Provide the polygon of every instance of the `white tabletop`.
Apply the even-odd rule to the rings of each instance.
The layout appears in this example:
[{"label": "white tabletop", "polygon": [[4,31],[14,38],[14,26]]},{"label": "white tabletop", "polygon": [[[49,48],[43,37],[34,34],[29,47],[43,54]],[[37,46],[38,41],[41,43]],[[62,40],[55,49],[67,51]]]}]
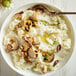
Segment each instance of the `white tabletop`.
[{"label": "white tabletop", "polygon": [[[43,2],[50,3],[52,5],[56,6],[60,8],[64,11],[76,11],[76,0],[13,0],[13,4],[12,5],[14,6],[9,9],[0,8],[0,26],[1,26],[6,17],[7,17],[12,10],[21,6],[24,4],[30,3],[33,2]],[[71,58],[67,64],[65,65],[67,66],[62,67],[64,68],[52,75],[53,76],[76,76],[76,50],[74,50],[74,51]],[[6,63],[2,57],[0,53],[0,76],[22,76],[20,75],[11,69]],[[73,15],[69,16],[71,21],[75,28],[73,29],[76,29],[76,23],[75,25],[76,21],[76,15]]]}]

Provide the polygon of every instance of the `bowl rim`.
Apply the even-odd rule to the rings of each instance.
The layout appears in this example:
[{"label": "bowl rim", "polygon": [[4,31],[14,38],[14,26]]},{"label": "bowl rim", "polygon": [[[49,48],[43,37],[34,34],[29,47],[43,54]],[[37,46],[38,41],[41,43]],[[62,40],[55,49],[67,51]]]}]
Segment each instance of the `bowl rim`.
[{"label": "bowl rim", "polygon": [[[0,38],[0,42],[1,48],[0,46],[1,54],[3,58],[10,68],[14,70],[16,72],[21,75],[27,75],[22,73],[20,71],[13,66],[9,64],[4,55],[2,51],[3,50],[4,52],[5,50],[4,51],[2,45],[1,40]],[[42,2],[31,2],[33,3],[28,3],[21,6],[21,7],[26,6],[28,6],[30,4],[44,4],[49,6],[50,8],[51,6],[54,7],[56,9],[60,10],[61,12],[62,10],[60,8],[51,4]],[[5,28],[5,23],[7,23],[7,19],[11,18],[14,12],[20,8],[20,7],[16,9],[9,14],[2,25],[0,33],[0,37],[2,34],[4,26]],[[70,60],[72,56],[75,49],[75,42],[72,44],[74,44],[72,53],[68,60],[67,61],[62,67],[62,68],[56,70],[52,72],[51,71],[49,75],[51,75],[57,72],[65,66],[66,66],[66,63],[67,65]],[[71,23],[73,31],[74,37],[74,42],[75,40],[75,35],[74,26],[73,26],[71,21],[70,21],[68,16],[64,16],[68,19],[69,23]],[[46,76],[48,73],[44,74],[39,76]],[[37,75],[38,75],[38,74],[37,73]]]}]

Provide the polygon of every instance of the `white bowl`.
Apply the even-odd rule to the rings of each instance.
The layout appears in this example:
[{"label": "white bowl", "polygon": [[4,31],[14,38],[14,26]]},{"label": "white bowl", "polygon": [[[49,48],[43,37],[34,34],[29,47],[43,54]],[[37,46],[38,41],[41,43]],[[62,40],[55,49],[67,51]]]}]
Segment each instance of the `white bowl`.
[{"label": "white bowl", "polygon": [[69,25],[71,29],[71,33],[72,37],[71,35],[73,41],[71,42],[73,42],[72,44],[73,46],[71,50],[70,48],[71,51],[64,59],[63,61],[57,70],[52,72],[49,72],[43,75],[37,74],[29,70],[23,71],[24,70],[19,70],[14,67],[12,62],[11,59],[10,55],[5,52],[2,42],[3,41],[3,37],[5,34],[5,32],[7,28],[8,24],[10,21],[12,16],[16,13],[20,11],[28,8],[34,5],[38,4],[42,4],[46,6],[47,7],[51,8],[51,7],[56,10],[59,11],[60,11],[60,10],[48,4],[40,3],[32,3],[30,4],[24,5],[21,7],[13,11],[7,18],[4,22],[4,24],[2,25],[0,37],[0,43],[1,53],[4,59],[9,66],[15,71],[22,75],[29,76],[40,76],[38,75],[43,76],[47,76],[51,75],[57,71],[58,70],[62,68],[67,62],[70,58],[73,52],[75,39],[73,26],[72,25],[66,16],[63,17],[65,18],[68,25]]}]

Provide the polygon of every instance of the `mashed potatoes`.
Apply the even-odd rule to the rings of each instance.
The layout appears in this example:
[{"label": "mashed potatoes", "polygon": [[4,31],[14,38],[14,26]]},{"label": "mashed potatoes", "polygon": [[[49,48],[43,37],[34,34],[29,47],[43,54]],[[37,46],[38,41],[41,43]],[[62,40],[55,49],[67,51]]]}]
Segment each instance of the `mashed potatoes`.
[{"label": "mashed potatoes", "polygon": [[30,9],[31,10],[22,11],[18,13],[15,14],[12,19],[10,23],[9,22],[8,30],[7,28],[6,33],[4,37],[3,44],[5,48],[6,52],[10,54],[12,61],[14,65],[17,69],[28,70],[26,69],[31,70],[38,73],[45,73],[47,72],[56,70],[59,65],[66,55],[70,52],[71,46],[71,41],[70,34],[71,36],[70,31],[68,34],[69,29],[67,24],[65,22],[64,18],[62,16],[56,15],[50,15],[46,12],[44,11],[46,10],[36,9],[32,10]]}]

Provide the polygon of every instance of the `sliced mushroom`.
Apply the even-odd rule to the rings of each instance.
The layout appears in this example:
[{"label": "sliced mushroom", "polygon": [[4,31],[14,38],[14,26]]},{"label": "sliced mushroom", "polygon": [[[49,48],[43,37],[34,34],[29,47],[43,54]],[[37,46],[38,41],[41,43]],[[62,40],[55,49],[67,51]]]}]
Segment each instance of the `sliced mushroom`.
[{"label": "sliced mushroom", "polygon": [[23,48],[22,47],[22,52],[26,52],[28,49],[29,48],[31,47],[28,43],[24,42],[22,46]]},{"label": "sliced mushroom", "polygon": [[31,48],[33,47],[29,48],[25,53],[24,51],[24,58],[27,64],[32,64],[33,60],[36,58],[36,54],[34,50]]},{"label": "sliced mushroom", "polygon": [[54,59],[54,53],[43,52],[42,54],[44,58],[44,61],[47,62],[52,62]]},{"label": "sliced mushroom", "polygon": [[31,20],[26,20],[24,26],[26,31],[29,31],[30,30],[30,26],[32,26],[32,24]]},{"label": "sliced mushroom", "polygon": [[27,44],[23,45],[23,50],[21,51],[26,52],[28,50],[29,46],[30,45]]},{"label": "sliced mushroom", "polygon": [[8,53],[14,50],[17,50],[19,48],[19,44],[17,39],[13,37],[12,39],[11,37],[9,42],[11,42],[7,45],[6,52],[8,52]]},{"label": "sliced mushroom", "polygon": [[29,44],[30,48],[32,46],[33,38],[31,37],[25,37],[25,41]]},{"label": "sliced mushroom", "polygon": [[21,46],[20,47],[21,57],[24,57],[22,58],[27,57],[27,51],[29,47],[25,45],[26,46],[23,45]]},{"label": "sliced mushroom", "polygon": [[33,45],[39,45],[40,43],[39,38],[38,37],[34,37],[33,41]]},{"label": "sliced mushroom", "polygon": [[48,69],[46,65],[44,65],[42,69],[42,72],[45,73],[49,70]]},{"label": "sliced mushroom", "polygon": [[58,53],[61,49],[61,47],[60,43],[57,47],[57,51]]},{"label": "sliced mushroom", "polygon": [[31,48],[29,48],[27,52],[28,52],[28,56],[31,58],[35,58],[36,56],[36,55],[35,51]]},{"label": "sliced mushroom", "polygon": [[28,54],[28,52],[29,48],[33,47],[31,46],[31,42],[28,41],[30,41],[30,37],[28,38],[26,38],[26,42],[23,43],[20,47],[20,51],[24,53],[26,57]]},{"label": "sliced mushroom", "polygon": [[59,62],[59,60],[56,60],[53,65],[54,66],[56,66]]},{"label": "sliced mushroom", "polygon": [[52,53],[48,55],[47,58],[48,62],[52,62],[54,59],[54,53]]},{"label": "sliced mushroom", "polygon": [[[11,38],[10,42],[11,42],[12,47],[13,50],[17,50],[19,46],[18,40],[15,38]],[[12,44],[11,39],[13,42]]]},{"label": "sliced mushroom", "polygon": [[12,45],[10,44],[8,44],[6,50],[7,54],[8,53],[12,51]]}]

